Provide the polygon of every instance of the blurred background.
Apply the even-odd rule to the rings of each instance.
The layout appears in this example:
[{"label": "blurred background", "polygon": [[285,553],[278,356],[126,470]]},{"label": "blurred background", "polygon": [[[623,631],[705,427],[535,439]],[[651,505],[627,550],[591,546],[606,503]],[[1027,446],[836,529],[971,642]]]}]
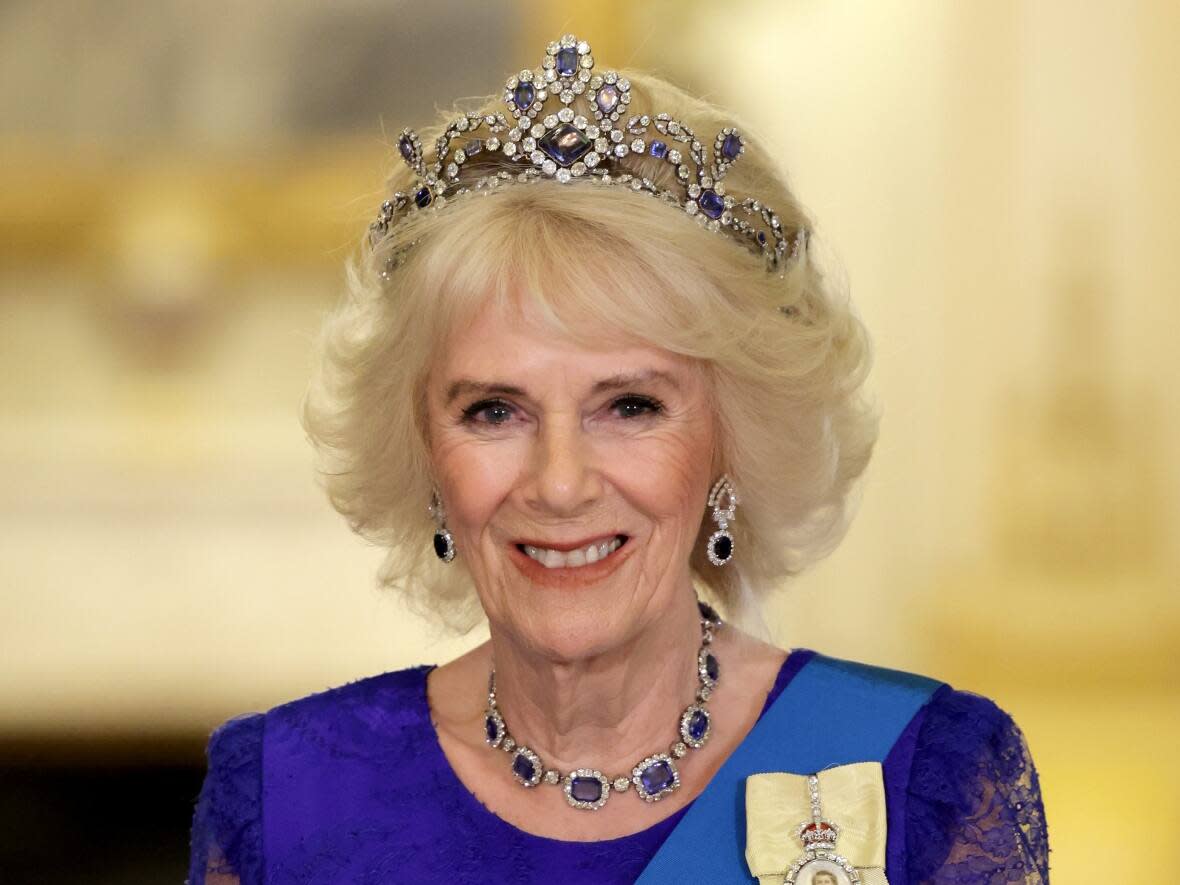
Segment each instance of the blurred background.
[{"label": "blurred background", "polygon": [[1180,864],[1180,516],[1177,208],[1180,203],[1180,6],[1170,0],[873,0],[755,0],[577,4],[278,0],[237,1],[11,0],[0,4],[0,772],[0,881],[74,883],[181,882],[207,735],[223,719],[380,671],[448,658],[482,637],[442,638],[373,588],[379,552],[354,538],[317,488],[296,411],[309,370],[311,336],[341,289],[342,263],[373,216],[396,134],[459,97],[497,92],[510,72],[539,64],[545,43],[570,30],[591,42],[601,66],[650,68],[734,110],[774,146],[875,337],[883,429],[856,524],[838,552],[782,595],[768,614],[779,642],[928,673],[993,697],[1023,726],[1042,776],[1056,883],[1152,882]]}]

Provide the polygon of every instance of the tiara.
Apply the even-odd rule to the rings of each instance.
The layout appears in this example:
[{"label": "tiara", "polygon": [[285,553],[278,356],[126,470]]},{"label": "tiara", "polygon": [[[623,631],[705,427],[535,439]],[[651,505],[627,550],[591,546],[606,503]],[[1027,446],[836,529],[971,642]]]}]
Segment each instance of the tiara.
[{"label": "tiara", "polygon": [[[598,75],[589,43],[569,34],[548,45],[540,68],[521,71],[507,80],[502,94],[508,113],[468,113],[453,120],[437,138],[432,159],[427,157],[417,132],[404,128],[397,142],[398,153],[417,177],[408,193],[398,192],[382,204],[378,217],[369,227],[370,246],[375,250],[393,227],[423,211],[439,209],[452,199],[469,192],[494,190],[508,183],[553,180],[565,184],[580,178],[601,185],[618,185],[649,194],[681,209],[707,230],[727,234],[764,258],[769,271],[783,272],[785,265],[806,251],[810,232],[801,226],[789,240],[778,215],[758,199],[728,194],[724,181],[727,171],[745,153],[746,141],[736,128],[726,127],[717,133],[708,152],[690,127],[664,113],[624,116],[631,99],[630,82],[612,70]],[[628,158],[647,157],[669,164],[675,181],[667,188],[629,168]],[[386,279],[416,240],[388,255],[382,275]],[[571,104],[586,92],[591,118],[576,112]]]}]

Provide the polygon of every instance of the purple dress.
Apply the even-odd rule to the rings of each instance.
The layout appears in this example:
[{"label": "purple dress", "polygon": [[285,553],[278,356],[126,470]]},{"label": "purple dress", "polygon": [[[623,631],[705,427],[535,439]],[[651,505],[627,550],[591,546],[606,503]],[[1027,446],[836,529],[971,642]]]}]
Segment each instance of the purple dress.
[{"label": "purple dress", "polygon": [[[427,665],[375,676],[225,723],[210,737],[209,768],[194,816],[189,884],[239,882],[243,885],[375,885],[389,883],[633,883],[687,810],[687,806],[634,835],[596,842],[569,842],[527,834],[493,814],[458,780],[443,753],[430,718],[426,692]],[[888,816],[886,872],[891,885],[1048,883],[1048,841],[1037,775],[1022,734],[1011,718],[988,699],[942,686],[906,727],[883,763]],[[814,653],[796,649],[784,662],[762,712],[775,700]]]}]

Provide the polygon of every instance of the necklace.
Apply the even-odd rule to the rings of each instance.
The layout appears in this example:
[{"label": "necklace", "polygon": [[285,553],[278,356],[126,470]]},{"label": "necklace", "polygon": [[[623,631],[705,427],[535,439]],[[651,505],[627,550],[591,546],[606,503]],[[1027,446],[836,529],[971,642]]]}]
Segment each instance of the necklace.
[{"label": "necklace", "polygon": [[671,744],[667,752],[655,753],[638,762],[629,773],[609,778],[596,768],[581,768],[565,773],[546,767],[537,753],[511,736],[497,705],[494,665],[490,673],[485,718],[485,739],[489,746],[511,755],[511,771],[518,783],[528,789],[540,784],[561,785],[568,804],[577,809],[598,810],[606,803],[612,790],[621,794],[634,786],[637,795],[646,802],[656,802],[681,786],[676,761],[685,757],[689,750],[703,748],[711,733],[711,717],[706,705],[719,679],[719,662],[709,649],[715,630],[723,624],[715,609],[703,602],[698,602],[702,638],[697,657],[698,687],[695,700],[679,717],[678,729],[679,739]]}]

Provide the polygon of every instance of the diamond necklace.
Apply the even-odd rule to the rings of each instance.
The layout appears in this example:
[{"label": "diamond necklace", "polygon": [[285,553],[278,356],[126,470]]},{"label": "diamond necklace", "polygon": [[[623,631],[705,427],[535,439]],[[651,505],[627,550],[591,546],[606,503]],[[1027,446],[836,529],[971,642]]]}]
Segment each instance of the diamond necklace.
[{"label": "diamond necklace", "polygon": [[490,673],[485,718],[485,739],[490,747],[512,755],[511,770],[517,782],[528,789],[541,784],[560,785],[570,806],[585,810],[598,810],[605,804],[611,792],[627,792],[633,785],[638,796],[647,802],[656,802],[681,786],[676,760],[686,757],[689,750],[703,748],[711,733],[711,718],[706,706],[719,678],[719,663],[709,648],[715,630],[723,623],[714,609],[704,602],[698,602],[702,637],[697,659],[698,688],[695,702],[687,707],[679,718],[679,739],[671,744],[667,753],[655,753],[638,762],[629,773],[610,778],[597,769],[581,768],[565,773],[546,767],[536,752],[510,735],[497,705],[494,666]]}]

